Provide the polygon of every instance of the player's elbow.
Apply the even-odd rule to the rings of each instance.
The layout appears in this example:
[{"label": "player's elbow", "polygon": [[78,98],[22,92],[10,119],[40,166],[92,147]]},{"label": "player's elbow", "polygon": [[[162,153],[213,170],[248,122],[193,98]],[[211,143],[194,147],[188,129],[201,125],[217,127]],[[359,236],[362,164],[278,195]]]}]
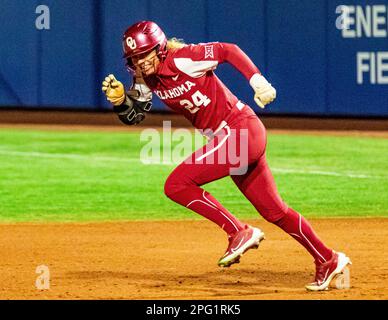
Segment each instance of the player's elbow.
[{"label": "player's elbow", "polygon": [[233,63],[233,62],[235,59],[235,57],[239,57],[241,55],[242,51],[240,47],[236,44],[232,43],[224,43],[222,44],[223,48],[223,53],[224,59],[226,62]]},{"label": "player's elbow", "polygon": [[239,51],[241,50],[239,46],[237,44],[233,43],[222,43],[223,49],[227,52],[232,52]]},{"label": "player's elbow", "polygon": [[239,46],[237,44],[231,43],[230,42],[230,46],[232,50],[237,50],[235,51],[241,50]]}]

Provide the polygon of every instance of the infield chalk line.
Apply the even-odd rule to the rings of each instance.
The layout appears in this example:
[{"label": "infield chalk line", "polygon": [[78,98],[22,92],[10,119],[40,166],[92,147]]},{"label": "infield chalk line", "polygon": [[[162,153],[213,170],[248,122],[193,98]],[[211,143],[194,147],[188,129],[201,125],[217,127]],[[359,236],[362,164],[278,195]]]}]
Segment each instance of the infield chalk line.
[{"label": "infield chalk line", "polygon": [[12,151],[0,150],[0,155],[9,155],[14,156],[31,157],[48,158],[63,159],[86,160],[98,161],[102,161],[123,162],[130,163],[139,162],[134,159],[118,158],[114,157],[96,156],[92,156],[73,154],[52,153],[32,152]]},{"label": "infield chalk line", "polygon": [[[11,156],[31,157],[48,158],[63,159],[80,160],[95,161],[112,162],[133,163],[137,163],[142,164],[142,163],[140,159],[128,158],[123,158],[100,156],[73,154],[52,153],[34,152],[13,151],[9,150],[0,150],[0,155]],[[332,176],[352,178],[361,179],[387,179],[388,177],[384,176],[373,176],[364,174],[352,173],[345,173],[329,171],[314,170],[304,169],[300,169],[280,168],[272,167],[271,171],[275,173],[286,174],[293,173],[298,174],[319,175]],[[175,165],[172,163],[170,164],[162,163],[159,161],[154,161],[150,160],[149,162],[143,164],[150,165]]]},{"label": "infield chalk line", "polygon": [[382,176],[373,176],[362,174],[346,173],[330,172],[318,170],[289,169],[279,168],[271,168],[271,171],[278,173],[290,173],[311,174],[320,175],[337,176],[342,177],[359,178],[363,179],[368,178],[385,178]]}]

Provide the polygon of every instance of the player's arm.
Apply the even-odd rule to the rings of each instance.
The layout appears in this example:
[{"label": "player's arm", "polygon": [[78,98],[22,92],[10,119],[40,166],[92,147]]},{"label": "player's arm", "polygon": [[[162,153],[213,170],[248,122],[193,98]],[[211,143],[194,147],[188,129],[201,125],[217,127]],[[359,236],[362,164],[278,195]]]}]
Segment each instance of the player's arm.
[{"label": "player's arm", "polygon": [[218,54],[218,58],[220,63],[227,62],[239,71],[249,82],[255,93],[254,98],[255,102],[263,109],[267,103],[268,104],[273,101],[276,97],[276,90],[272,86],[265,78],[261,73],[257,67],[247,55],[236,44],[224,43],[216,43]]},{"label": "player's arm", "polygon": [[106,94],[107,100],[113,104],[113,110],[124,124],[131,125],[137,124],[144,120],[146,112],[150,111],[152,104],[151,100],[152,98],[152,94],[144,83],[138,83],[134,82],[130,90],[126,92],[122,83],[115,79],[114,75],[110,75],[102,82],[102,91]]},{"label": "player's arm", "polygon": [[173,70],[175,66],[176,69],[192,77],[196,78],[200,77],[213,70],[221,63],[227,62],[237,69],[241,73],[242,73],[249,82],[254,91],[254,100],[262,109],[267,104],[273,101],[276,97],[276,91],[260,72],[251,60],[237,45],[228,43],[212,42],[214,43],[204,43],[196,45],[188,45],[177,51],[173,59],[174,63],[171,67]]},{"label": "player's arm", "polygon": [[227,62],[240,72],[249,82],[255,93],[254,98],[255,102],[262,108],[267,104],[273,101],[276,97],[276,91],[260,72],[259,70],[251,60],[237,45],[229,43],[213,42],[187,46],[180,50],[174,59],[175,65],[178,69],[193,77],[198,77],[202,76],[207,72],[216,69],[218,64]]}]

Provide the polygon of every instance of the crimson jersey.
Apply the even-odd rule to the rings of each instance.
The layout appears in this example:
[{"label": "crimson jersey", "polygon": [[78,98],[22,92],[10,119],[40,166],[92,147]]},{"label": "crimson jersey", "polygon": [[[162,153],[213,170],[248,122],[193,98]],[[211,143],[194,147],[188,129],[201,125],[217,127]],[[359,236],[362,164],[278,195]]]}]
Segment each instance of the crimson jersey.
[{"label": "crimson jersey", "polygon": [[258,69],[239,47],[233,44],[214,42],[194,45],[187,45],[182,48],[168,50],[167,56],[160,64],[157,74],[144,78],[147,85],[166,105],[175,111],[182,114],[198,129],[207,129],[216,130],[222,122],[226,120],[235,108],[242,109],[244,106],[213,72],[220,63],[229,62],[249,80],[254,73],[260,73]]}]

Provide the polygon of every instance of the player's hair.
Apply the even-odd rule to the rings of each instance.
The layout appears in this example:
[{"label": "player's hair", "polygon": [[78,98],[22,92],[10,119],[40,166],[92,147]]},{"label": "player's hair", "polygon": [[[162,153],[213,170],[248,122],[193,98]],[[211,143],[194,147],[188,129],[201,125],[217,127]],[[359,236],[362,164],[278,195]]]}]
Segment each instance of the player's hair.
[{"label": "player's hair", "polygon": [[174,38],[168,39],[167,44],[167,50],[174,49],[179,49],[185,46],[186,45],[183,39],[179,39],[175,37],[172,37]]}]

